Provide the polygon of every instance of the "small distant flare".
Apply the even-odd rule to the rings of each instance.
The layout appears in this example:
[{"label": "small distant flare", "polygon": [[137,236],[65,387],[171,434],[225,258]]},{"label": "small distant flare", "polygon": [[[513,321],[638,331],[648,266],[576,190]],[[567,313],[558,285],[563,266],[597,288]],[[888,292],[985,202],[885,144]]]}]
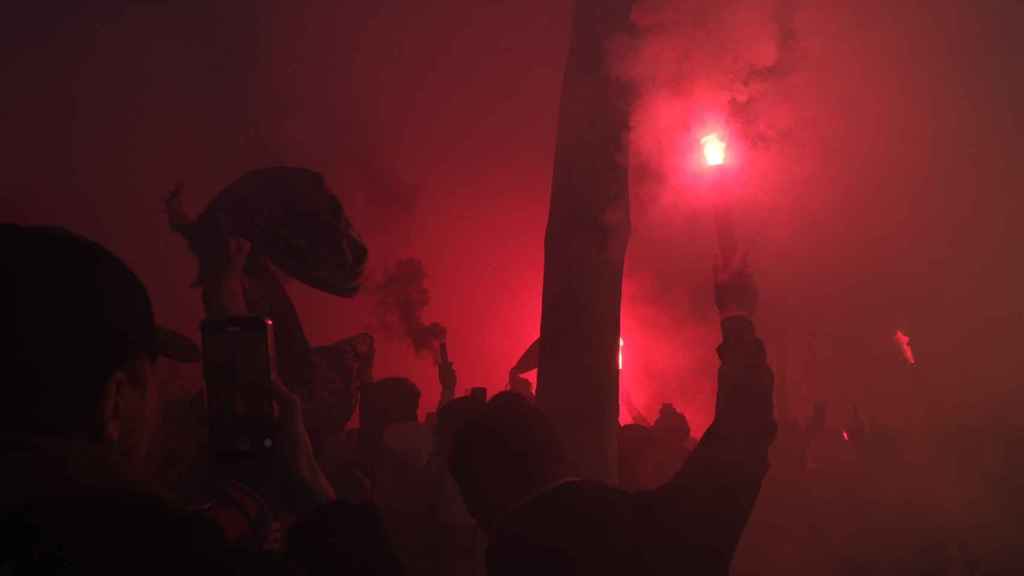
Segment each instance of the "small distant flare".
[{"label": "small distant flare", "polygon": [[621,336],[619,339],[618,360],[618,369],[621,371],[623,367],[623,354],[624,340]]},{"label": "small distant flare", "polygon": [[916,361],[910,342],[910,338],[901,330],[897,330],[894,339],[899,346],[904,357],[908,364],[912,366],[916,366]]},{"label": "small distant flare", "polygon": [[726,143],[721,139],[717,133],[713,132],[701,138],[701,142],[703,146],[703,151],[706,163],[710,166],[716,166],[724,164],[726,148]]}]

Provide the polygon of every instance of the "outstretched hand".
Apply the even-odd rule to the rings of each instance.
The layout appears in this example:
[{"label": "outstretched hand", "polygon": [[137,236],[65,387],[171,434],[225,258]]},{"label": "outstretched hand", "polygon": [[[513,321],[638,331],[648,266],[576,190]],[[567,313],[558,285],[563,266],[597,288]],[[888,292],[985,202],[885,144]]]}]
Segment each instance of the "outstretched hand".
[{"label": "outstretched hand", "polygon": [[752,317],[756,311],[758,302],[758,292],[749,263],[749,257],[745,255],[722,262],[720,258],[714,263],[715,303],[723,319],[734,316],[743,316]]}]

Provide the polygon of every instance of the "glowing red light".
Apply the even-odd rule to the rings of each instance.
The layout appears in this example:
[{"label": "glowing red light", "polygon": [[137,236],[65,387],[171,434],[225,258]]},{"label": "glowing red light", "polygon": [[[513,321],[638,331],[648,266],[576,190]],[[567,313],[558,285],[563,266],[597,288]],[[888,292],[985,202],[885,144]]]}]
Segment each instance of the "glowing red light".
[{"label": "glowing red light", "polygon": [[847,431],[843,430],[842,432],[842,436],[845,441],[849,441],[849,435]]},{"label": "glowing red light", "polygon": [[908,364],[912,365],[916,365],[916,360],[910,344],[910,338],[900,330],[897,330],[894,339],[900,347],[904,357]]},{"label": "glowing red light", "polygon": [[618,369],[622,371],[623,363],[623,352],[624,340],[621,336],[619,339],[618,362]]},{"label": "glowing red light", "polygon": [[726,144],[719,136],[718,134],[713,132],[704,136],[700,140],[703,146],[703,151],[706,163],[710,166],[716,166],[724,164],[725,160]]}]

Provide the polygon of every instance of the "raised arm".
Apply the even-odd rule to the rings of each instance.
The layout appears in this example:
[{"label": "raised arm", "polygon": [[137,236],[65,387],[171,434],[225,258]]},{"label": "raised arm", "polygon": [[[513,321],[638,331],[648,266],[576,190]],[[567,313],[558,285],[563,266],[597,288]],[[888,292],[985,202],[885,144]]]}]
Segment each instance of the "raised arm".
[{"label": "raised arm", "polygon": [[441,393],[437,409],[438,411],[455,397],[455,391],[457,384],[457,375],[453,364],[448,356],[447,343],[444,341],[440,342],[438,365],[438,377],[441,388]]},{"label": "raised arm", "polygon": [[207,317],[234,316],[243,316],[249,313],[245,295],[244,269],[251,250],[251,243],[241,238],[230,237],[225,239],[227,246],[227,263],[222,272],[203,286],[203,299]]},{"label": "raised arm", "polygon": [[641,512],[660,532],[652,536],[653,554],[666,556],[660,566],[674,566],[670,559],[684,550],[699,574],[727,574],[742,532],[749,519],[768,467],[768,451],[777,429],[773,414],[773,374],[767,363],[764,345],[757,336],[752,318],[756,309],[757,291],[746,262],[716,271],[715,298],[721,317],[722,341],[717,350],[720,361],[715,418],[684,466],[670,482],[655,490],[637,496]]}]

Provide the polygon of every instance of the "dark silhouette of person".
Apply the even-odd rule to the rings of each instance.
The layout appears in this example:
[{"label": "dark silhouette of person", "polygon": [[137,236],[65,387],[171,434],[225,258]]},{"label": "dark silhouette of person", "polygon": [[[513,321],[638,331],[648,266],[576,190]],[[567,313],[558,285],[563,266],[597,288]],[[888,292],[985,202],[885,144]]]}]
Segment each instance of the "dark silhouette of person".
[{"label": "dark silhouette of person", "polygon": [[751,319],[757,304],[757,290],[745,264],[716,275],[716,303],[720,311],[723,340],[718,349],[720,360],[715,418],[683,467],[667,483],[655,489],[631,494],[614,487],[574,477],[551,421],[530,401],[510,392],[493,397],[481,416],[467,423],[454,436],[450,465],[467,507],[489,536],[487,563],[489,574],[723,574],[727,574],[741,534],[751,513],[768,467],[768,452],[777,428],[773,415],[773,376]]},{"label": "dark silhouette of person", "polygon": [[645,466],[647,475],[643,488],[654,488],[663,484],[671,479],[685,463],[692,449],[691,429],[687,418],[670,403],[664,403],[661,408],[658,416],[649,432],[650,445],[647,449]]},{"label": "dark silhouette of person", "polygon": [[531,381],[521,376],[510,373],[508,383],[508,390],[519,394],[529,399],[534,399],[533,385]]},{"label": "dark silhouette of person", "polygon": [[691,430],[688,420],[684,414],[680,412],[670,403],[664,403],[659,411],[659,415],[654,424],[655,431],[663,431],[671,434],[685,443],[689,441]]},{"label": "dark silhouette of person", "polygon": [[483,568],[481,557],[483,539],[472,517],[467,511],[458,489],[449,471],[449,462],[454,434],[466,423],[478,417],[485,409],[487,403],[478,398],[466,395],[452,399],[438,410],[434,432],[434,451],[428,464],[430,481],[432,488],[431,513],[434,523],[432,530],[436,532],[433,573],[444,574],[479,574]]},{"label": "dark silhouette of person", "polygon": [[429,465],[434,486],[435,497],[433,503],[436,509],[434,513],[440,524],[452,526],[472,526],[473,522],[466,511],[465,506],[449,470],[449,464],[452,454],[452,447],[456,433],[462,426],[480,416],[486,407],[486,403],[476,398],[465,396],[453,400],[443,406],[437,412],[437,423],[434,427],[434,451],[431,455]]},{"label": "dark silhouette of person", "polygon": [[406,378],[392,377],[381,379],[364,386],[361,391],[359,410],[360,423],[359,434],[359,444],[367,449],[375,449],[380,446],[385,432],[389,427],[397,424],[417,421],[421,393],[416,384]]},{"label": "dark silhouette of person", "polygon": [[[144,475],[146,456],[159,411],[158,357],[165,353],[145,285],[120,259],[98,244],[62,229],[0,224],[0,259],[4,266],[4,285],[12,290],[4,300],[14,337],[3,349],[6,377],[0,418],[4,482],[0,497],[0,574],[76,573],[102,574],[265,573],[283,572],[289,563],[283,555],[237,548],[210,515],[175,510],[149,491]],[[321,570],[362,567],[362,573],[394,573],[400,571],[370,508],[333,503],[333,494],[318,468],[303,423],[299,399],[278,382],[273,389],[278,410],[278,439],[286,472],[317,505],[312,520],[298,522],[289,541],[297,550],[319,551]],[[293,563],[300,573],[317,572],[309,564]]]},{"label": "dark silhouette of person", "polygon": [[659,483],[655,481],[654,466],[657,446],[654,434],[650,427],[635,423],[631,423],[620,428],[618,441],[619,451],[619,486],[629,492],[656,487]]}]

